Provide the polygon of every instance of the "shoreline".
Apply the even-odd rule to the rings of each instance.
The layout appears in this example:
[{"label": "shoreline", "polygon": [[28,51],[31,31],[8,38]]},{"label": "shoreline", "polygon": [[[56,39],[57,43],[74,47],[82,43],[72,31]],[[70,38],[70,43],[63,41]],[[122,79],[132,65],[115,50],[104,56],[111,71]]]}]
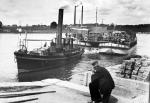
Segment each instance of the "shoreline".
[{"label": "shoreline", "polygon": [[[28,33],[39,34],[41,34],[46,33],[44,34],[53,33],[57,33],[57,29],[55,30],[51,29],[53,30],[38,30],[32,31],[28,31]],[[0,32],[1,35],[2,33],[5,34],[21,34],[18,32]],[[140,34],[149,35],[150,33],[150,32],[138,32],[135,34]],[[64,29],[62,32],[63,33],[68,33],[68,31]],[[24,34],[26,32],[21,32]]]},{"label": "shoreline", "polygon": [[[30,29],[27,33],[36,33],[34,34],[38,33],[42,34],[43,33],[57,33],[57,29],[52,29],[48,30],[35,30],[31,31]],[[0,34],[3,33],[7,33],[12,34],[10,33],[17,34],[21,34],[18,32],[0,32]],[[62,33],[68,33],[68,32],[65,28],[64,30],[63,28]],[[22,32],[20,33],[24,33],[26,32]]]}]

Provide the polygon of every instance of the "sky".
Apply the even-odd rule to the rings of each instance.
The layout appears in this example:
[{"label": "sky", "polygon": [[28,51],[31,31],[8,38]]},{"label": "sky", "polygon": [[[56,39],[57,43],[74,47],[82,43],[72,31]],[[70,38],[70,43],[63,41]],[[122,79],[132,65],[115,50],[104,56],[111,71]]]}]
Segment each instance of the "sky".
[{"label": "sky", "polygon": [[35,25],[39,24],[44,25],[50,25],[50,23],[54,21],[58,22],[58,12],[59,8],[64,7],[64,18],[63,23],[66,24],[73,24],[74,22],[74,7],[76,4],[77,8],[77,17],[76,22],[80,24],[81,18],[81,10],[82,4],[84,9],[83,18],[83,23],[95,23],[96,21],[96,7],[97,9],[97,17],[98,23],[101,23],[103,19],[103,23],[108,24],[114,23],[115,24],[127,25],[146,24],[150,24],[150,0],[0,0],[0,21],[2,21],[3,25],[10,25],[14,24],[21,25]]}]

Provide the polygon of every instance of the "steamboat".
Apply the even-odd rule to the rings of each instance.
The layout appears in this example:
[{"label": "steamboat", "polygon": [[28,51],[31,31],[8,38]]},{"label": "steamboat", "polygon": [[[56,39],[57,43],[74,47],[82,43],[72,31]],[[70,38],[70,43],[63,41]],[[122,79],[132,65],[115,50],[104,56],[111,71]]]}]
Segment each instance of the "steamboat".
[{"label": "steamboat", "polygon": [[[80,58],[84,52],[84,49],[77,45],[78,44],[73,44],[73,38],[70,37],[62,38],[62,34],[63,16],[63,10],[65,9],[59,9],[58,22],[58,32],[54,41],[52,40],[50,40],[51,44],[51,46],[47,47],[42,46],[44,47],[37,48],[33,50],[29,51],[28,50],[26,46],[26,42],[31,41],[33,40],[23,39],[25,40],[25,44],[20,45],[20,49],[14,52],[14,53],[16,60],[19,72],[24,72],[40,70],[44,68],[45,69],[51,68],[55,68],[55,66],[58,66],[64,64],[64,62],[69,60],[70,59]],[[35,41],[34,39],[33,41]]]},{"label": "steamboat", "polygon": [[107,27],[100,26],[98,27],[92,27],[88,29],[84,28],[72,28],[72,34],[73,36],[81,46],[93,48],[96,48],[98,53],[102,54],[119,55],[129,55],[133,54],[136,49],[137,40],[136,33],[134,33],[130,31],[126,31],[112,30],[108,30]]},{"label": "steamboat", "polygon": [[[81,46],[93,48],[97,50],[100,54],[120,55],[130,55],[134,54],[134,53],[136,49],[137,40],[136,33],[133,32],[129,30],[117,30],[114,28],[110,29],[108,25],[103,24],[103,21],[102,24],[98,25],[97,20],[97,16],[96,17],[96,21],[95,25],[89,26],[83,26],[83,7],[82,5],[81,18],[81,26],[78,26],[74,23],[74,26],[70,27],[69,29],[71,32],[71,36],[75,39],[76,43],[80,44]],[[76,17],[75,16],[77,15],[74,15],[74,21],[75,21]],[[76,14],[76,9],[75,7],[75,13],[73,14]],[[97,14],[97,12],[95,13]]]}]

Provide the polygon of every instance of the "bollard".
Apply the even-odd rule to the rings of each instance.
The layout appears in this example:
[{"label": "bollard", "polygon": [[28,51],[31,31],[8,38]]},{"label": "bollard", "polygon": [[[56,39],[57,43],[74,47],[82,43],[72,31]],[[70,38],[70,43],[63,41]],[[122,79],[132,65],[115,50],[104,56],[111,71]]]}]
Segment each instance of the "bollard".
[{"label": "bollard", "polygon": [[87,86],[88,86],[91,81],[91,77],[92,73],[91,71],[89,72],[85,72],[84,75],[84,79],[83,82],[84,80],[84,85]]}]

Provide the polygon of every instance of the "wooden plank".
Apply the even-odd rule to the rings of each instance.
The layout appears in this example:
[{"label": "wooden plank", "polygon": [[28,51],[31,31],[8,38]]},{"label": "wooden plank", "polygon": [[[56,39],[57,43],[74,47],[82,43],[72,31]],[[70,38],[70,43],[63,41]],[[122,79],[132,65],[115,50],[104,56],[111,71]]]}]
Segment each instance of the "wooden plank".
[{"label": "wooden plank", "polygon": [[8,94],[0,95],[0,98],[7,98],[20,97],[25,96],[34,95],[46,93],[55,93],[57,91],[48,91],[44,92],[32,92],[26,93],[22,93]]},{"label": "wooden plank", "polygon": [[17,101],[9,102],[7,103],[19,103],[31,101],[38,100],[38,98],[33,98],[31,99],[26,99]]}]

